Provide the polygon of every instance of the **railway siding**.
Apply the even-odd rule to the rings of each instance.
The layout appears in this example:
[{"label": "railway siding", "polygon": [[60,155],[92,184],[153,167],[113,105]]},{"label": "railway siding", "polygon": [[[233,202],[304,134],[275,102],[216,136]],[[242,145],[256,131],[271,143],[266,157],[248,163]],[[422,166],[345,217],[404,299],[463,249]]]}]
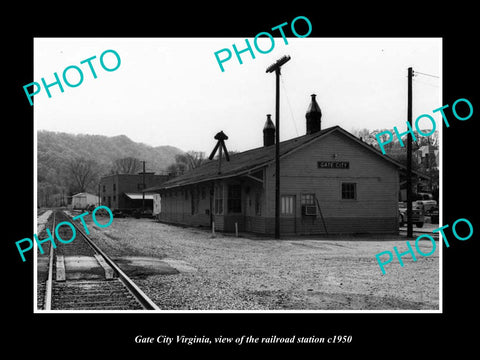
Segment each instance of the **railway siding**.
[{"label": "railway siding", "polygon": [[[79,227],[75,225],[76,231],[69,227],[59,227],[58,235],[65,240],[75,236],[75,241],[57,247],[50,255],[48,274],[38,279],[37,294],[37,309],[52,310],[131,310],[159,309],[116,265],[107,255],[103,253]],[[54,211],[52,221],[53,225],[62,221],[72,220],[61,211]]]}]

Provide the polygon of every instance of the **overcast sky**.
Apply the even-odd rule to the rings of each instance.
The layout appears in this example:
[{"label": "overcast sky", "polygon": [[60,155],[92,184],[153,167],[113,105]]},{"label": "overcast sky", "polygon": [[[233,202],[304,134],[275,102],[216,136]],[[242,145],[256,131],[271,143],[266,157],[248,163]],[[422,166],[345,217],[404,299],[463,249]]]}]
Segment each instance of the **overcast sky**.
[{"label": "overcast sky", "polygon": [[[112,136],[124,134],[133,140],[154,146],[171,145],[186,151],[193,150],[204,151],[208,155],[215,145],[214,135],[222,129],[229,137],[226,143],[229,150],[243,151],[263,145],[262,130],[268,113],[275,114],[275,75],[265,72],[265,68],[287,53],[292,59],[282,67],[281,100],[281,141],[305,134],[305,113],[310,101],[310,94],[315,93],[323,114],[322,128],[338,125],[348,131],[361,128],[376,129],[397,127],[404,130],[407,110],[407,68],[411,66],[415,71],[441,77],[442,41],[438,38],[364,38],[308,38],[288,38],[288,45],[280,38],[275,38],[275,49],[266,55],[255,51],[255,60],[248,52],[242,53],[243,65],[239,64],[235,56],[223,64],[226,72],[221,72],[214,55],[215,51],[236,45],[239,50],[245,47],[245,38],[35,38],[34,45],[34,81],[40,82],[43,76],[47,84],[54,81],[53,73],[57,72],[60,78],[66,66],[75,65],[83,69],[84,79],[80,86],[73,88],[64,85],[64,94],[55,86],[50,88],[53,97],[48,98],[44,89],[34,98],[34,121],[37,129],[63,132]],[[413,96],[413,119],[441,106],[441,78],[418,74],[414,79]],[[109,49],[115,50],[121,56],[121,65],[116,71],[108,72],[102,69],[99,62],[100,53]],[[88,66],[79,62],[96,55],[92,62],[98,77],[94,80]],[[267,37],[258,42],[261,49],[269,49],[270,43]],[[108,66],[115,66],[115,60],[111,53],[104,58]],[[68,72],[70,81],[75,82],[74,70]],[[428,129],[432,126],[426,122],[420,127]],[[439,113],[432,116],[440,122]]]}]

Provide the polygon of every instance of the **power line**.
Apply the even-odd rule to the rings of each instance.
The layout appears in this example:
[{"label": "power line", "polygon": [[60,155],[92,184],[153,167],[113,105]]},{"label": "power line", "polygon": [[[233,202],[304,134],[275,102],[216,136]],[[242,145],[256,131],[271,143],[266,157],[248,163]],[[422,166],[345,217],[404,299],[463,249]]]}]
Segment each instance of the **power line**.
[{"label": "power line", "polygon": [[298,131],[296,125],[295,117],[294,117],[291,105],[289,100],[288,93],[286,90],[286,87],[284,83],[283,77],[280,78],[282,85],[283,89],[286,96],[288,106],[290,111],[291,117],[293,123],[295,128],[296,135],[298,138]]},{"label": "power line", "polygon": [[437,78],[439,78],[439,76],[434,75],[420,72],[416,71],[414,71],[414,75],[419,74],[432,77]]}]

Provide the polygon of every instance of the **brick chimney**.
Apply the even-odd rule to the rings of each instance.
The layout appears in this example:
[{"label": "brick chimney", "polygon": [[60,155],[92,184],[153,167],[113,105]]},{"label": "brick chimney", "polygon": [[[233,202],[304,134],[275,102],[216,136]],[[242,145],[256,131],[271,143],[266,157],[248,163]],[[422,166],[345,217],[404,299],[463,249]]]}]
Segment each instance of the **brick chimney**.
[{"label": "brick chimney", "polygon": [[271,119],[271,114],[267,114],[267,119],[264,126],[263,131],[263,135],[264,145],[265,147],[270,146],[275,144],[275,126]]},{"label": "brick chimney", "polygon": [[322,114],[319,106],[315,98],[317,96],[313,93],[311,96],[311,101],[306,113],[306,133],[311,134],[317,132],[321,130],[321,118]]}]

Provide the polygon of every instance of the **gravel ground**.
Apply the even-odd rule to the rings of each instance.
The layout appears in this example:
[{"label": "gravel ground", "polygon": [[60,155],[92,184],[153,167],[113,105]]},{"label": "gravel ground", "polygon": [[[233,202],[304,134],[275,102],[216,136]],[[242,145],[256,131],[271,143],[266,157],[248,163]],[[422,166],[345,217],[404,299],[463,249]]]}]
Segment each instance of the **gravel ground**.
[{"label": "gravel ground", "polygon": [[[277,240],[240,237],[218,234],[215,239],[206,231],[163,224],[150,219],[116,218],[108,228],[99,228],[88,219],[87,223],[93,239],[112,258],[131,256],[158,258],[173,266],[180,264],[176,272],[168,274],[146,273],[133,279],[159,307],[166,310],[398,310],[439,310],[439,274],[438,241],[436,253],[428,257],[418,256],[414,263],[410,255],[404,257],[404,267],[400,266],[396,259],[386,266],[386,275],[382,275],[374,254],[387,250],[392,251],[395,245],[401,252],[407,249],[404,238],[390,236],[388,240],[378,237],[348,237],[341,239],[337,237],[316,239],[297,238]],[[423,252],[428,254],[432,244],[425,242]]]}]

